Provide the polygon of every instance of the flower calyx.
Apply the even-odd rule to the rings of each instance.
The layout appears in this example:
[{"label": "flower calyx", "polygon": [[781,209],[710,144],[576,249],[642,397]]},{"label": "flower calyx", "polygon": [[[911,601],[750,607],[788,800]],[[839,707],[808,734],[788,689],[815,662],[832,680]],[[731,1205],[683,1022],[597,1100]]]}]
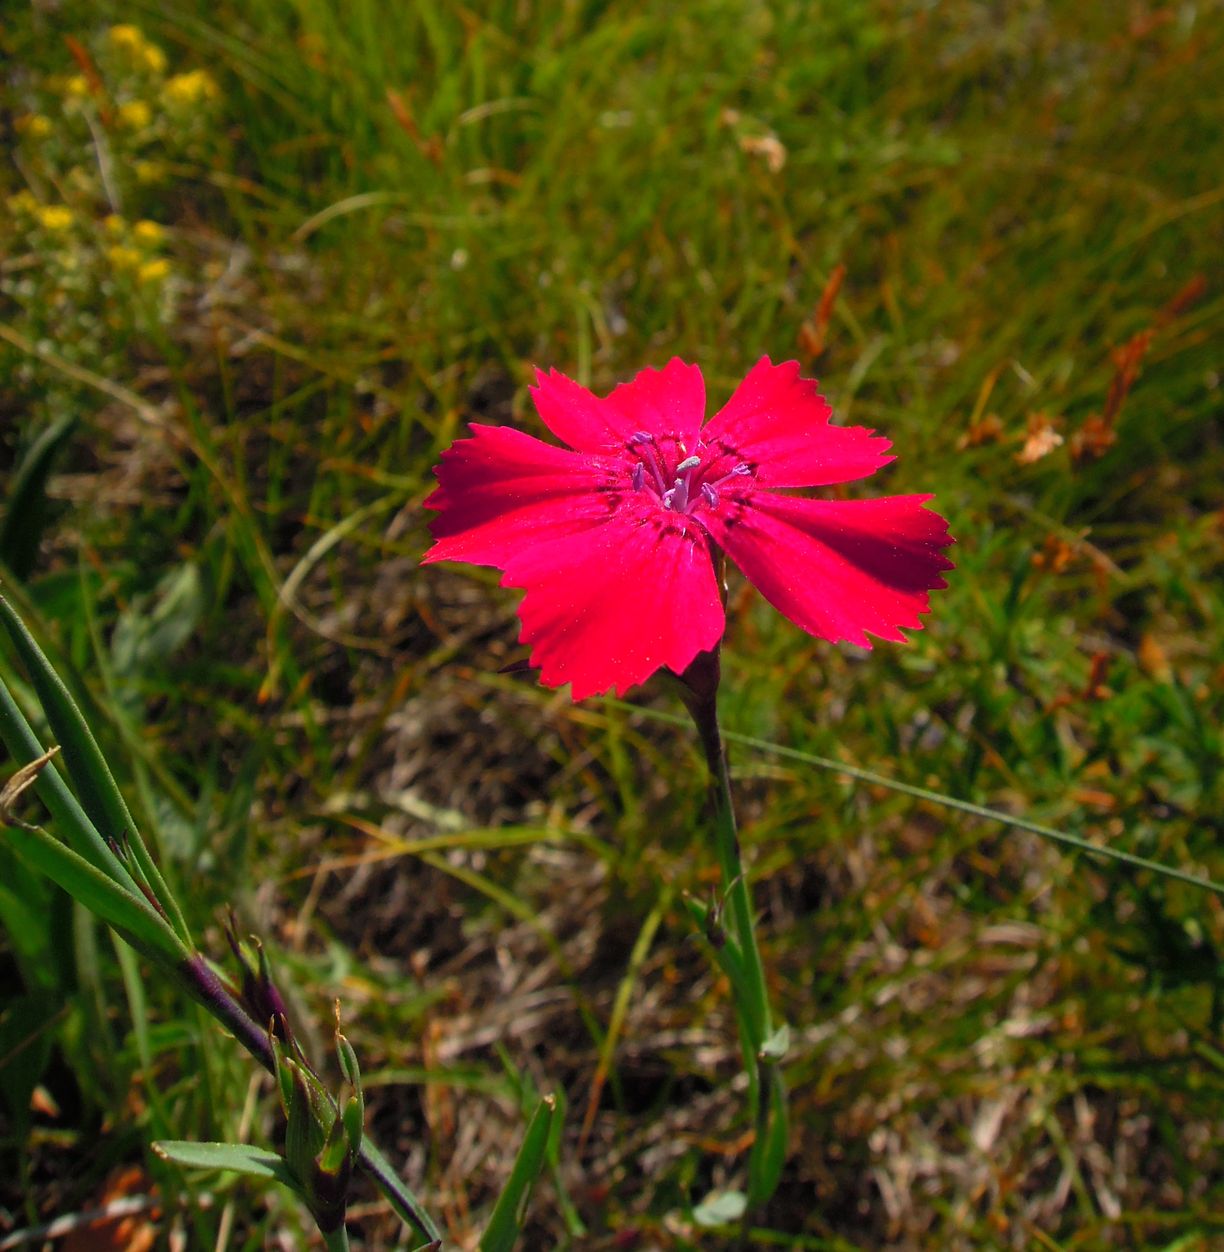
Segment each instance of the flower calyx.
[{"label": "flower calyx", "polygon": [[326,1233],[338,1230],[345,1220],[349,1187],[362,1142],[365,1106],[359,1067],[354,1050],[339,1029],[339,1005],[337,1001],[335,1041],[343,1079],[335,1098],[328,1093],[320,1077],[310,1068],[296,1043],[285,1044],[270,1029],[269,1038],[273,1051],[278,1091],[286,1118],[285,1161],[298,1186],[299,1192],[321,1230]]},{"label": "flower calyx", "polygon": [[238,936],[236,916],[231,908],[223,922],[226,937],[241,971],[241,982],[237,992],[242,1005],[256,1022],[269,1023],[270,1034],[283,1043],[294,1044],[294,1039],[285,1002],[273,979],[266,951],[257,936],[248,934],[244,940]]}]

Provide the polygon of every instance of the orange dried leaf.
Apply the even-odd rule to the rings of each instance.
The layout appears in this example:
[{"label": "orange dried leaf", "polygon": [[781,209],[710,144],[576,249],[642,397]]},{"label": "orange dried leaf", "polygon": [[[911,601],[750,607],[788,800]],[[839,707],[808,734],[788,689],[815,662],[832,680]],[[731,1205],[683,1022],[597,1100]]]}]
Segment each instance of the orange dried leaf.
[{"label": "orange dried leaf", "polygon": [[1110,811],[1117,807],[1117,798],[1110,793],[1092,788],[1079,788],[1073,793],[1073,797],[1078,803],[1104,811]]},{"label": "orange dried leaf", "polygon": [[826,283],[811,319],[805,322],[801,328],[799,335],[800,346],[810,357],[814,358],[822,354],[826,346],[826,336],[833,309],[847,272],[846,266],[840,262],[832,270]]},{"label": "orange dried leaf", "polygon": [[1109,655],[1104,652],[1096,652],[1092,658],[1090,674],[1081,695],[1084,700],[1093,701],[1102,701],[1108,699],[1113,694],[1110,688],[1105,685],[1109,664]]},{"label": "orange dried leaf", "polygon": [[1063,574],[1078,554],[1077,547],[1060,536],[1052,534],[1047,536],[1040,551],[1032,556],[1033,567],[1046,569],[1056,575]]},{"label": "orange dried leaf", "polygon": [[989,413],[971,422],[968,428],[958,441],[957,445],[960,450],[997,442],[1003,437],[1003,423],[997,414]]},{"label": "orange dried leaf", "polygon": [[1170,682],[1173,676],[1173,671],[1165,649],[1153,634],[1145,633],[1140,640],[1137,651],[1137,659],[1140,667],[1146,675],[1160,682]]},{"label": "orange dried leaf", "polygon": [[1160,311],[1156,320],[1158,326],[1164,326],[1169,324],[1197,302],[1206,292],[1208,285],[1206,278],[1201,272],[1191,278]]},{"label": "orange dried leaf", "polygon": [[155,1222],[160,1216],[160,1207],[151,1204],[135,1212],[129,1211],[132,1203],[154,1195],[156,1185],[138,1165],[119,1169],[110,1175],[102,1191],[98,1207],[103,1210],[114,1207],[120,1210],[112,1216],[103,1216],[76,1226],[68,1231],[60,1247],[65,1252],[149,1252],[156,1244],[158,1231]]},{"label": "orange dried leaf", "polygon": [[1101,457],[1113,446],[1117,438],[1116,432],[1103,416],[1094,414],[1089,416],[1078,430],[1072,434],[1069,447],[1072,458],[1077,462]]}]

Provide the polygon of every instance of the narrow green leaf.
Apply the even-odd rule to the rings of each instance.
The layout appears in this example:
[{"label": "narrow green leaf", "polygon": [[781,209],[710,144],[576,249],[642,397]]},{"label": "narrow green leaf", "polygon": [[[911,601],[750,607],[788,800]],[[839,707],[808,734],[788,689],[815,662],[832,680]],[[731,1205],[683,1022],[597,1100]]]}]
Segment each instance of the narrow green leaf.
[{"label": "narrow green leaf", "polygon": [[442,1238],[441,1233],[427,1212],[409,1188],[404,1184],[380,1149],[367,1136],[363,1136],[358,1155],[363,1168],[368,1172],[400,1218],[440,1246]]},{"label": "narrow green leaf", "polygon": [[117,930],[133,947],[155,960],[168,960],[175,965],[189,956],[188,950],[167,923],[138,891],[130,891],[40,827],[8,827],[4,836],[26,861],[59,885],[85,907]]},{"label": "narrow green leaf", "polygon": [[147,1104],[145,1124],[153,1135],[167,1133],[173,1128],[175,1119],[169,1111],[157,1070],[155,1048],[141,963],[135,951],[112,930],[109,935],[121,972],[135,1044],[140,1063],[139,1077]]},{"label": "narrow green leaf", "polygon": [[497,1201],[492,1216],[479,1245],[481,1252],[511,1252],[518,1238],[532,1189],[544,1162],[556,1108],[555,1097],[546,1094],[541,1100],[529,1124],[509,1179]]},{"label": "narrow green leaf", "polygon": [[47,482],[58,454],[78,426],[76,417],[66,417],[48,425],[26,451],[10,480],[3,520],[0,524],[0,559],[18,579],[25,581],[33,570],[47,517]]},{"label": "narrow green leaf", "polygon": [[138,597],[120,614],[112,632],[110,647],[112,669],[123,694],[131,694],[133,681],[161,665],[187,642],[195,632],[207,602],[203,581],[198,565],[186,562],[166,572],[151,596]]},{"label": "narrow green leaf", "polygon": [[35,688],[53,732],[61,746],[66,766],[86,811],[97,829],[118,842],[135,830],[135,824],[94,737],[73,697],[21,619],[6,599],[0,596],[0,615]]},{"label": "narrow green leaf", "polygon": [[582,1239],[588,1232],[569,1193],[561,1163],[562,1143],[567,1104],[564,1092],[559,1089],[555,1094],[556,1112],[546,1149],[546,1155],[559,1208],[568,1233],[573,1239]]},{"label": "narrow green leaf", "polygon": [[56,950],[52,930],[54,922],[51,906],[51,894],[55,889],[45,878],[23,862],[0,842],[0,930],[7,932],[5,941],[20,970],[22,982],[29,991],[59,992],[72,981],[71,969],[62,967],[61,954]]},{"label": "narrow green leaf", "polygon": [[[129,871],[102,837],[63,780],[54,763],[48,763],[40,773],[35,788],[50,812],[57,827],[71,846],[95,867],[137,895],[139,890]],[[19,764],[41,757],[44,750],[5,683],[0,678],[0,736],[14,761]]]},{"label": "narrow green leaf", "polygon": [[746,1211],[747,1199],[743,1193],[737,1191],[713,1192],[703,1201],[693,1209],[693,1218],[697,1225],[707,1228],[711,1228],[730,1225],[740,1220]]},{"label": "narrow green leaf", "polygon": [[748,1201],[755,1213],[772,1197],[778,1186],[788,1153],[789,1133],[786,1089],[780,1071],[776,1065],[769,1064],[764,1067],[762,1075],[763,1094],[762,1107],[763,1118],[750,1154],[748,1169],[749,1180]]},{"label": "narrow green leaf", "polygon": [[4,597],[0,596],[0,615],[36,689],[49,724],[60,745],[66,767],[85,810],[97,831],[119,842],[126,840],[139,870],[168,913],[173,929],[187,943],[191,937],[178,905],[149,854],[124,799],[87,722],[60,675],[55,670],[18,614]]},{"label": "narrow green leaf", "polygon": [[301,1196],[300,1188],[283,1159],[274,1152],[250,1145],[215,1142],[157,1141],[151,1147],[162,1158],[187,1168],[238,1173],[246,1176],[279,1182]]},{"label": "narrow green leaf", "polygon": [[123,981],[137,1054],[144,1075],[149,1081],[150,1092],[155,1092],[156,1088],[152,1081],[154,1058],[146,996],[138,961],[130,949],[117,942],[114,946]]},{"label": "narrow green leaf", "polygon": [[20,1142],[30,1122],[30,1098],[50,1058],[54,1036],[53,1028],[65,1011],[61,997],[42,991],[10,998],[0,1012],[0,1103],[7,1111],[10,1125],[16,1132]]}]

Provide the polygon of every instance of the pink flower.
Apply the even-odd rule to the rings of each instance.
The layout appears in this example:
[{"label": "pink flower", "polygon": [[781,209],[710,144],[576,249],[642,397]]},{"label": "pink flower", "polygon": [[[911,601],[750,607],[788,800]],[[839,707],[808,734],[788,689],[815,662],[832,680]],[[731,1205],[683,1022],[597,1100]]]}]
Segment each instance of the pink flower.
[{"label": "pink flower", "polygon": [[863,479],[890,461],[889,441],[864,428],[830,426],[831,408],[793,361],[776,366],[763,357],[716,416],[705,422],[705,389],[700,369],[674,358],[662,370],[646,369],[602,399],[555,371],[538,373],[532,396],[544,424],[568,447],[554,446],[512,428],[472,424],[473,438],[456,441],[435,470],[439,485],[425,505],[439,511],[431,526],[435,542],[424,561],[454,560],[499,568],[502,586],[523,588],[521,637],[547,686],[571,683],[574,700],[613,688],[620,695],[664,666],[678,674],[721,639],[726,624],[717,571],[719,552],[730,557],[770,603],[812,636],[871,648],[869,637],[905,642],[901,629],[920,629],[930,590],[946,586],[940,574],[953,566],[941,551],[953,542],[944,519],[924,506],[929,494],[842,501],[812,498],[788,491]]}]

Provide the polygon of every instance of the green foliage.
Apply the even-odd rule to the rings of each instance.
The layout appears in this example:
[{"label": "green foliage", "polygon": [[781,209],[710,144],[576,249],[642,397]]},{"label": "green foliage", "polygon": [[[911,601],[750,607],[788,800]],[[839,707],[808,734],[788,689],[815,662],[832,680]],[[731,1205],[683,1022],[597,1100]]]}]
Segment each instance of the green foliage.
[{"label": "green foliage", "polygon": [[74,432],[77,421],[69,416],[47,426],[24,453],[12,474],[0,526],[0,564],[19,578],[27,578],[36,563],[39,544],[48,518],[47,483],[58,453]]},{"label": "green foliage", "polygon": [[505,1186],[494,1208],[480,1242],[481,1252],[511,1252],[518,1244],[532,1190],[545,1163],[556,1111],[556,1098],[547,1094],[540,1101],[528,1124],[527,1129]]},{"label": "green foliage", "polygon": [[[542,1247],[584,1238],[718,1246],[691,1228],[694,1201],[743,1187],[734,1027],[693,932],[712,920],[700,759],[684,733],[611,704],[574,708],[499,669],[518,658],[512,599],[489,578],[420,570],[430,464],[469,419],[537,425],[524,390],[532,365],[556,366],[602,389],[674,353],[702,362],[715,406],[758,355],[803,355],[844,421],[880,427],[900,458],[869,491],[934,491],[959,540],[956,569],[912,645],[851,654],[805,639],[735,583],[722,715],[728,730],[1006,812],[1111,849],[1220,881],[1224,456],[1218,422],[1221,319],[1218,96],[1224,33],[1211,7],[954,2],[597,4],[141,1],[32,7],[0,32],[17,159],[0,171],[0,415],[6,504],[54,418],[81,423],[32,486],[50,521],[2,550],[103,745],[123,744],[138,762],[125,802],[206,924],[224,899],[274,917],[307,996],[344,983],[374,1125],[385,1117],[441,1194],[457,1195],[453,1234],[477,1228],[511,1165],[499,1040],[520,1072],[564,1083],[572,1110],[526,1231]],[[779,1019],[791,1023],[792,1142],[778,1198],[752,1237],[763,1246],[1026,1245],[1209,1247],[1219,1233],[1223,915],[1200,888],[1053,847],[1038,836],[731,740],[742,839]],[[153,1138],[234,1137],[247,1097],[180,1004],[151,993],[144,1053],[118,1029],[128,984],[105,945],[72,944],[71,910],[0,847],[0,922],[7,935],[0,1020],[0,1089],[15,1111],[45,1058],[68,1055],[93,1109],[142,1084],[116,1153]],[[15,1116],[3,1149],[47,1173],[52,1137]],[[178,127],[165,83],[200,71],[218,88]],[[157,62],[120,73],[100,13],[142,33],[118,42]],[[76,96],[67,34],[89,53],[107,93]],[[117,1058],[86,1064],[97,1021],[120,1034]],[[91,1176],[43,1206],[85,1207],[100,1180]],[[111,151],[123,204],[108,204],[97,153]],[[479,1148],[452,1157],[438,1128],[459,1124]],[[823,322],[816,309],[839,264],[846,277]],[[149,125],[124,130],[116,109],[141,102]],[[248,1121],[275,1117],[268,1094],[252,1095]],[[629,954],[657,910],[648,953]],[[109,254],[144,247],[134,269]]]}]

